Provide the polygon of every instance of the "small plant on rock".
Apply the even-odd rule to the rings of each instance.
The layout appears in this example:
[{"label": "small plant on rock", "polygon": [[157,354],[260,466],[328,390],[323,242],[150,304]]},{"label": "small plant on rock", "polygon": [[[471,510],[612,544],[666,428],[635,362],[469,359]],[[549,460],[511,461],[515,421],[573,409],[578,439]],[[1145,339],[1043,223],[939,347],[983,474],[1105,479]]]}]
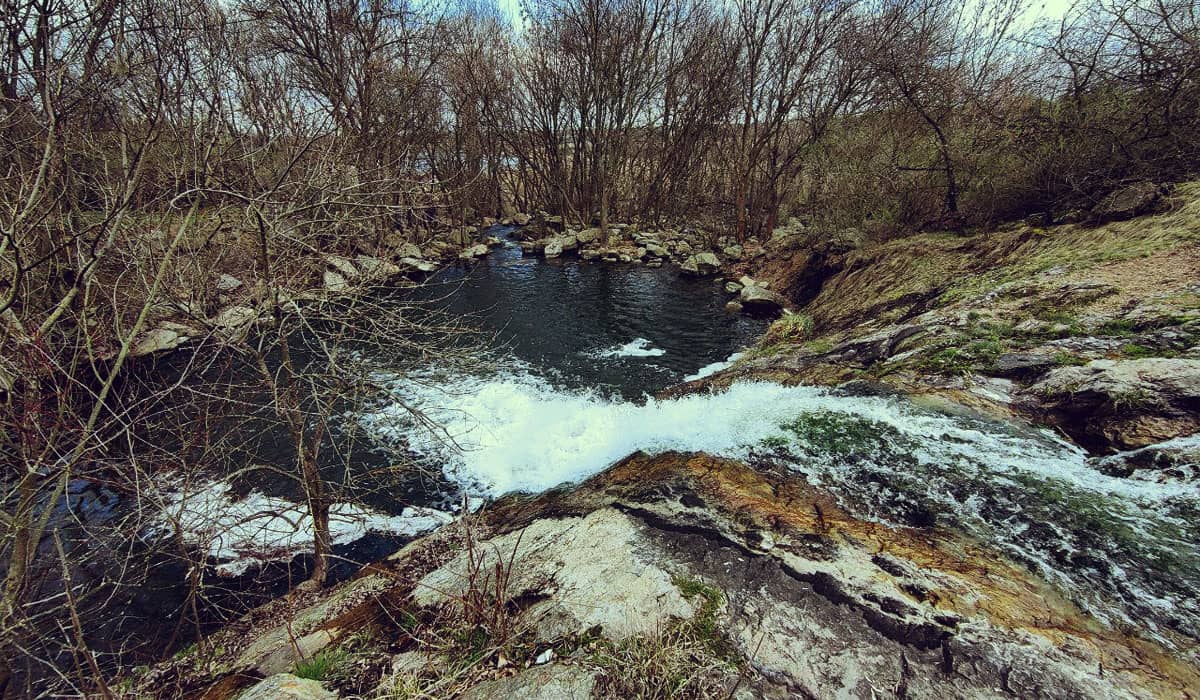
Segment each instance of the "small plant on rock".
[{"label": "small plant on rock", "polygon": [[768,344],[784,342],[801,342],[808,339],[812,334],[815,325],[812,317],[805,314],[785,314],[770,325],[763,340]]}]

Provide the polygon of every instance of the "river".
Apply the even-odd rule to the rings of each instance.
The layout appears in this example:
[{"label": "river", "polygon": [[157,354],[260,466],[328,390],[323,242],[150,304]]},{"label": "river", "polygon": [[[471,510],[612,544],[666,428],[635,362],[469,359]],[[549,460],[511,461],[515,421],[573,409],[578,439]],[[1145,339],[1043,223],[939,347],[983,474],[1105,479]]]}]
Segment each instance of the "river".
[{"label": "river", "polygon": [[[467,318],[491,340],[475,371],[431,361],[403,372],[385,352],[372,359],[383,393],[365,410],[342,416],[342,429],[363,431],[367,449],[382,456],[400,448],[424,469],[434,490],[416,503],[451,511],[455,502],[478,502],[516,491],[535,492],[584,479],[634,451],[703,451],[794,471],[831,491],[855,514],[900,526],[955,529],[1007,554],[1065,589],[1078,603],[1106,623],[1136,625],[1173,646],[1182,636],[1200,638],[1200,492],[1194,483],[1119,478],[1102,474],[1091,456],[1046,430],[926,409],[900,397],[761,383],[738,383],[725,392],[658,401],[652,395],[687,378],[715,371],[755,341],[767,321],[725,312],[726,294],[713,280],[681,277],[675,269],[525,257],[509,239],[486,258],[441,271],[419,293],[435,306]],[[372,527],[404,534],[433,526],[449,515],[413,509],[415,491],[373,497],[371,505],[387,513],[347,518],[343,542]]]}]

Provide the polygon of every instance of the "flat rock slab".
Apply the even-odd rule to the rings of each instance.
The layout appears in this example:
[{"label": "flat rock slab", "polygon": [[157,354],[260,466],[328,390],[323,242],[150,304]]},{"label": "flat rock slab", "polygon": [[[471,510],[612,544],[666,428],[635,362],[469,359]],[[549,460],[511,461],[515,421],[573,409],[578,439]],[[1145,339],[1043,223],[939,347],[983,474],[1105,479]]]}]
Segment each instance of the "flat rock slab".
[{"label": "flat rock slab", "polygon": [[240,696],[239,700],[333,700],[339,696],[324,688],[320,682],[309,679],[303,679],[288,673],[281,673],[269,677],[248,689],[245,693]]},{"label": "flat rock slab", "polygon": [[483,682],[461,695],[460,700],[507,700],[519,698],[523,700],[583,700],[592,698],[596,680],[596,671],[575,666],[553,664],[531,668],[511,677]]}]

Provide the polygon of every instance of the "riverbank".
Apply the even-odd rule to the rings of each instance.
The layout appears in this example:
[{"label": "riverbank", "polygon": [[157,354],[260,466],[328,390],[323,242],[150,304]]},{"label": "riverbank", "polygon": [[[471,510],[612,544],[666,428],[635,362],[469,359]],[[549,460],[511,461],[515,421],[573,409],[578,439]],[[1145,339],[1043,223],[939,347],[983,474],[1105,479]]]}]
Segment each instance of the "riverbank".
[{"label": "riverbank", "polygon": [[1085,448],[1101,454],[1144,447],[1200,431],[1200,182],[1178,186],[1156,214],[1098,225],[1075,224],[1041,227],[1020,224],[971,236],[926,234],[875,245],[855,245],[853,234],[810,243],[800,231],[780,237],[751,271],[796,301],[797,316],[780,320],[753,351],[722,374],[670,390],[669,396],[751,379],[794,384],[834,385],[852,381],[870,383],[930,402],[963,405],[1003,419],[1016,418],[1054,427]]}]

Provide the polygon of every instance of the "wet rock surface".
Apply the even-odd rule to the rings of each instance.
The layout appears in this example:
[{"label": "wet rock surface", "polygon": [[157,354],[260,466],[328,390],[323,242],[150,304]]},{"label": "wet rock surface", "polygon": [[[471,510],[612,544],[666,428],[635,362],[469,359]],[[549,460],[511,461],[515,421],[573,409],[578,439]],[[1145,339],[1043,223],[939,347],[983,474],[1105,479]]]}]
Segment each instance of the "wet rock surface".
[{"label": "wet rock surface", "polygon": [[[700,614],[731,660],[741,666],[738,697],[870,697],[875,688],[904,688],[909,697],[1130,698],[1183,697],[1200,682],[1194,665],[1135,633],[1104,628],[1033,574],[967,539],[940,530],[895,528],[851,517],[826,495],[795,476],[759,471],[740,463],[699,454],[669,453],[655,457],[637,454],[575,488],[533,498],[509,497],[481,513],[484,535],[468,551],[446,545],[446,530],[411,545],[364,576],[291,613],[270,632],[241,629],[238,658],[228,675],[207,679],[208,687],[246,686],[275,668],[256,668],[254,661],[291,646],[282,629],[303,640],[320,636],[324,648],[334,649],[356,631],[404,613],[415,618],[463,605],[474,572],[485,590],[500,580],[528,655],[523,662],[503,658],[461,691],[466,698],[543,697],[553,688],[576,697],[602,697],[608,673],[634,673],[603,664],[604,654]],[[441,661],[417,651],[407,634],[385,626],[401,653],[379,680],[380,688],[433,673]]]}]

